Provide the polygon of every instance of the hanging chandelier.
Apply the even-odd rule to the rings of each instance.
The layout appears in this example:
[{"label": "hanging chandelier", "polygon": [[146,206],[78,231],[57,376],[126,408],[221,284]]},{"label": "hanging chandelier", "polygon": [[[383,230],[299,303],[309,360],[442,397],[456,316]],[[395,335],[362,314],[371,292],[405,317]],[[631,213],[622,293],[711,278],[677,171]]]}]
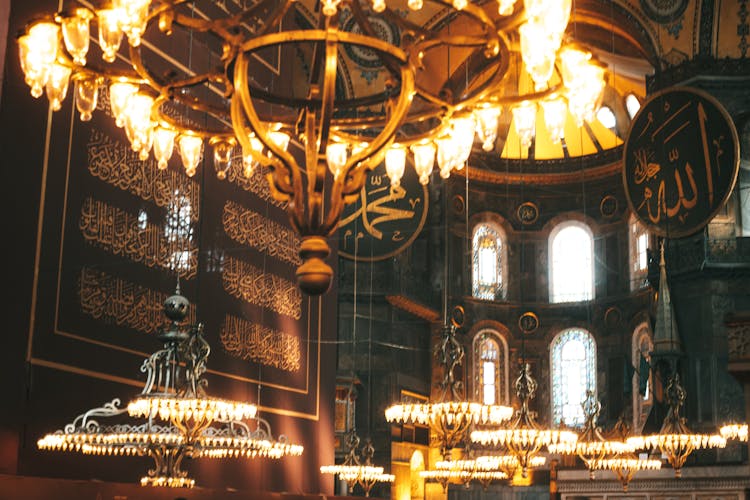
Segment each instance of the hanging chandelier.
[{"label": "hanging chandelier", "polygon": [[[326,238],[335,231],[345,204],[356,201],[369,172],[384,160],[393,193],[403,197],[399,187],[408,153],[423,185],[429,181],[435,162],[444,178],[465,165],[476,137],[486,151],[494,149],[500,112],[511,114],[523,147],[529,147],[536,131],[537,110],[541,110],[553,141],[562,140],[568,112],[578,127],[594,117],[605,83],[605,68],[591,60],[591,53],[565,38],[572,0],[498,0],[496,12],[466,0],[324,0],[320,1],[116,0],[98,8],[77,7],[30,24],[18,40],[21,68],[35,98],[46,92],[52,110],[59,110],[73,81],[76,107],[82,120],[90,120],[100,93],[107,92],[112,116],[143,161],[152,155],[163,170],[177,148],[187,176],[197,173],[206,144],[212,149],[217,178],[224,179],[236,160],[247,177],[263,165],[274,198],[286,203],[292,226],[302,237],[297,275],[301,289],[314,295],[327,291],[333,271],[324,261],[330,251]],[[154,50],[168,51],[195,38],[216,56],[217,67],[193,68],[179,60],[167,68],[152,61]],[[338,86],[344,54],[361,53],[379,84],[349,96]],[[256,59],[277,50],[280,60],[275,85],[260,85],[256,78],[264,68]],[[392,26],[393,40],[380,38],[384,26]],[[89,44],[94,24],[99,34],[94,45]],[[120,50],[123,34],[129,51]],[[462,64],[450,64],[451,52]],[[304,61],[287,62],[305,53]],[[307,81],[298,74],[304,65]],[[509,72],[511,61],[519,67]]]},{"label": "hanging chandelier", "polygon": [[718,434],[708,434],[694,433],[688,428],[685,418],[680,415],[680,411],[686,399],[686,392],[680,382],[679,374],[675,371],[670,378],[665,393],[669,408],[659,433],[645,436],[636,436],[628,438],[627,442],[638,449],[660,450],[666,457],[675,472],[675,477],[680,478],[682,474],[682,469],[688,456],[694,451],[702,449],[715,448],[725,448],[727,439]]},{"label": "hanging chandelier", "polygon": [[238,458],[300,456],[304,447],[292,443],[284,436],[274,439],[268,422],[257,415],[257,407],[252,404],[209,397],[205,392],[206,381],[203,377],[210,348],[203,335],[203,325],[184,325],[190,303],[179,292],[179,286],[176,293],[165,301],[165,314],[170,321],[156,335],[164,346],[145,360],[141,368],[147,377],[143,391],[124,408],[120,407],[121,401],[117,399],[81,414],[61,430],[44,436],[37,443],[40,449],[76,452],[88,455],[148,456],[154,460],[156,466],[140,479],[143,486],[192,487],[196,483],[182,468],[183,460],[194,458]]},{"label": "hanging chandelier", "polygon": [[322,466],[320,468],[321,473],[326,474],[335,474],[340,479],[346,482],[351,492],[356,485],[360,485],[364,491],[367,498],[373,486],[379,482],[385,482],[390,483],[395,480],[395,475],[384,473],[384,468],[372,465],[372,458],[374,455],[374,448],[369,438],[362,448],[361,454],[364,460],[360,458],[358,450],[359,449],[360,439],[354,430],[348,433],[346,438],[348,451],[343,464]]},{"label": "hanging chandelier", "polygon": [[462,459],[458,460],[447,460],[437,461],[435,465],[435,470],[420,471],[420,478],[436,481],[442,486],[444,493],[447,489],[448,482],[456,481],[468,487],[471,481],[475,480],[481,484],[484,489],[488,487],[490,483],[494,481],[508,479],[507,473],[501,471],[491,463],[486,461],[471,459]]},{"label": "hanging chandelier", "polygon": [[464,396],[464,386],[462,381],[457,379],[454,372],[456,368],[462,365],[464,356],[464,347],[456,337],[455,325],[445,324],[442,331],[441,341],[435,348],[435,353],[443,372],[443,379],[438,384],[441,393],[438,401],[425,403],[406,403],[394,404],[385,410],[386,420],[390,423],[427,425],[439,441],[442,456],[446,458],[450,451],[463,443],[472,424],[491,425],[498,425],[508,420],[512,415],[512,408],[501,405],[487,405],[466,400]]},{"label": "hanging chandelier", "polygon": [[723,438],[728,440],[733,439],[738,440],[744,442],[748,442],[748,424],[740,424],[734,423],[725,425],[720,428],[720,434]]},{"label": "hanging chandelier", "polygon": [[585,420],[583,428],[575,442],[570,442],[551,444],[547,447],[550,453],[575,454],[582,460],[589,470],[590,479],[594,479],[594,472],[600,465],[603,459],[614,459],[625,454],[631,453],[635,450],[634,446],[620,439],[606,439],[597,424],[597,420],[601,410],[601,405],[592,390],[587,390],[585,399],[582,404]]},{"label": "hanging chandelier", "polygon": [[551,445],[572,446],[577,441],[578,435],[571,431],[552,429],[543,429],[536,421],[536,414],[529,409],[529,401],[534,398],[538,383],[531,376],[529,364],[524,362],[521,369],[520,374],[515,383],[516,392],[521,406],[516,412],[510,427],[490,430],[476,430],[471,433],[471,441],[485,446],[489,445],[496,446],[506,450],[517,459],[522,472],[522,477],[527,477],[528,471],[532,466],[532,459],[540,453],[543,448]]}]

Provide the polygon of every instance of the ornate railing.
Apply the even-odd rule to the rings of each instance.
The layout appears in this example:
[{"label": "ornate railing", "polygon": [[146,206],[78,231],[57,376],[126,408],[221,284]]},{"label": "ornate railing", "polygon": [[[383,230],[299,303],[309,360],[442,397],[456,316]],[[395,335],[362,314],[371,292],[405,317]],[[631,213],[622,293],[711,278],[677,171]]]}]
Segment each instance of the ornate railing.
[{"label": "ornate railing", "polygon": [[687,272],[709,268],[750,268],[750,238],[743,237],[724,239],[710,239],[699,235],[695,237],[670,241],[667,251],[667,265],[670,273],[681,274]]}]

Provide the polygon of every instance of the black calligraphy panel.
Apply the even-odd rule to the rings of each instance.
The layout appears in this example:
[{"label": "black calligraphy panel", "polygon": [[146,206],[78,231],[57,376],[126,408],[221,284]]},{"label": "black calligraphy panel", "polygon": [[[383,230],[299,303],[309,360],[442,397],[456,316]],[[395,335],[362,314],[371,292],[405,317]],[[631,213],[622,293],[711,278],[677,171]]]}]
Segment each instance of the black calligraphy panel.
[{"label": "black calligraphy panel", "polygon": [[407,165],[399,187],[392,186],[386,173],[385,164],[381,163],[369,175],[357,201],[345,207],[339,227],[339,255],[352,259],[363,261],[371,261],[382,260],[397,254],[406,249],[420,233],[426,220],[428,205],[428,188],[419,183],[418,177],[412,165]]},{"label": "black calligraphy panel", "polygon": [[687,88],[673,88],[653,95],[643,106],[633,121],[625,144],[623,178],[626,195],[631,209],[642,223],[661,236],[680,237],[694,233],[704,227],[722,207],[733,190],[739,167],[739,149],[737,132],[729,115],[715,99],[704,92]]}]

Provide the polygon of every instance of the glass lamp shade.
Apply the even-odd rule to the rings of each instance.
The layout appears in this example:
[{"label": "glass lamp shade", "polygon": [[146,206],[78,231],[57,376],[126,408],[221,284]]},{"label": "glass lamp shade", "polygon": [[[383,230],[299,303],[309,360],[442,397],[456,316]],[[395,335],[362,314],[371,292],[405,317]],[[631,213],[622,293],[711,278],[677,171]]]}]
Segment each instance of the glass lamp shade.
[{"label": "glass lamp shade", "polygon": [[98,34],[100,46],[102,50],[102,57],[105,62],[114,62],[122,40],[122,31],[120,25],[120,13],[115,9],[101,9],[97,11],[99,33]]},{"label": "glass lamp shade", "polygon": [[173,153],[176,134],[176,131],[166,128],[160,127],[156,127],[153,134],[153,147],[154,155],[158,163],[158,168],[162,170],[167,168],[170,159]]},{"label": "glass lamp shade", "polygon": [[516,131],[520,139],[522,147],[527,148],[531,145],[531,141],[535,135],[536,119],[537,108],[535,103],[530,101],[523,101],[517,106],[512,108],[513,120]]},{"label": "glass lamp shade", "polygon": [[72,71],[69,67],[58,64],[52,64],[49,70],[46,84],[45,86],[47,97],[50,103],[51,108],[55,111],[60,110],[62,102],[66,96]]},{"label": "glass lamp shade", "polygon": [[82,8],[76,8],[71,16],[59,16],[58,19],[61,24],[64,44],[66,49],[73,59],[76,64],[83,66],[86,64],[86,56],[89,49],[90,29],[90,21],[94,16],[88,9]]},{"label": "glass lamp shade", "polygon": [[527,71],[531,76],[535,86],[535,91],[540,91],[547,87],[547,83],[553,74],[557,48],[559,47],[559,42],[551,31],[546,28],[542,23],[534,22],[527,22],[519,27],[522,59]]},{"label": "glass lamp shade", "polygon": [[232,153],[236,143],[234,139],[226,139],[224,138],[214,137],[208,142],[214,149],[214,166],[218,180],[224,180],[231,165]]},{"label": "glass lamp shade", "polygon": [[[243,169],[243,173],[246,178],[250,178],[251,177],[257,162],[252,152],[247,150],[243,147],[242,155]],[[263,148],[262,142],[255,136],[251,135],[250,137],[251,149],[258,155],[262,154]]]},{"label": "glass lamp shade", "polygon": [[271,131],[268,135],[271,140],[278,146],[282,149],[286,151],[288,149],[288,145],[290,141],[290,137],[286,132],[278,131]]},{"label": "glass lamp shade", "polygon": [[137,92],[129,97],[126,102],[126,107],[123,113],[126,133],[131,142],[131,146],[134,151],[140,151],[150,145],[152,139],[150,137],[153,127],[153,123],[151,120],[151,112],[154,102],[154,98],[148,95]]},{"label": "glass lamp shade", "polygon": [[508,16],[512,14],[514,9],[515,4],[515,0],[498,0],[498,14],[502,16]]},{"label": "glass lamp shade", "polygon": [[98,101],[98,91],[99,83],[96,79],[86,78],[76,80],[76,92],[75,99],[76,107],[80,115],[81,121],[89,121],[92,117],[92,112],[96,109]]},{"label": "glass lamp shade", "polygon": [[110,85],[109,89],[110,105],[112,114],[115,118],[116,124],[119,128],[125,126],[125,116],[124,112],[127,106],[129,98],[138,91],[138,86],[125,82],[115,82]]},{"label": "glass lamp shade", "polygon": [[405,170],[406,152],[406,148],[402,145],[395,143],[386,151],[385,160],[386,171],[392,187],[395,188],[400,186],[400,182]]},{"label": "glass lamp shade", "polygon": [[560,96],[555,98],[542,100],[541,105],[543,109],[545,124],[552,140],[553,144],[558,144],[564,137],[564,129],[567,116],[567,107],[565,102]]},{"label": "glass lamp shade", "polygon": [[148,12],[151,0],[113,0],[112,4],[115,11],[119,12],[119,25],[121,30],[127,35],[129,44],[136,48],[141,42],[141,37],[145,29]]},{"label": "glass lamp shade", "polygon": [[347,160],[347,144],[339,142],[332,142],[327,145],[326,152],[326,156],[328,167],[336,180],[339,177],[341,170],[344,166]]},{"label": "glass lamp shade", "polygon": [[487,104],[477,108],[474,112],[476,120],[476,133],[479,139],[482,143],[482,149],[489,152],[494,149],[497,136],[498,121],[501,114],[502,108],[497,105]]},{"label": "glass lamp shade", "polygon": [[30,52],[34,58],[38,60],[40,63],[50,65],[55,62],[59,47],[59,35],[60,31],[59,26],[52,22],[36,22],[28,31]]},{"label": "glass lamp shade", "polygon": [[410,148],[411,151],[414,156],[414,168],[419,177],[420,184],[425,185],[429,183],[429,178],[432,172],[434,165],[436,153],[436,146],[431,142],[413,144]]},{"label": "glass lamp shade", "polygon": [[203,141],[199,136],[188,134],[181,134],[178,140],[179,153],[186,173],[190,178],[196,173],[198,164],[200,163],[202,156],[202,151]]}]

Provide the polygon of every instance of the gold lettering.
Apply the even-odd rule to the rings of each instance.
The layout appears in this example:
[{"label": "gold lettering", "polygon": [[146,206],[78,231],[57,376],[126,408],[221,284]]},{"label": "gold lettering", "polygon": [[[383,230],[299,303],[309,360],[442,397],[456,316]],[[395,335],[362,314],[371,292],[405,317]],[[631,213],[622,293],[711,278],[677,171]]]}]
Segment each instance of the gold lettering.
[{"label": "gold lettering", "polygon": [[222,223],[225,233],[233,240],[238,243],[247,245],[290,264],[298,266],[302,263],[298,253],[300,242],[299,236],[289,228],[273,221],[256,212],[249,210],[234,202],[229,201],[225,203],[222,218]]},{"label": "gold lettering", "polygon": [[229,257],[225,259],[222,271],[222,282],[224,290],[229,294],[248,303],[297,319],[301,317],[302,296],[297,284],[272,273],[265,273],[259,268],[235,258]]},{"label": "gold lettering", "polygon": [[302,356],[299,337],[230,315],[225,315],[220,334],[220,339],[225,350],[232,356],[246,360],[250,360],[285,371],[296,372],[300,370]]}]

